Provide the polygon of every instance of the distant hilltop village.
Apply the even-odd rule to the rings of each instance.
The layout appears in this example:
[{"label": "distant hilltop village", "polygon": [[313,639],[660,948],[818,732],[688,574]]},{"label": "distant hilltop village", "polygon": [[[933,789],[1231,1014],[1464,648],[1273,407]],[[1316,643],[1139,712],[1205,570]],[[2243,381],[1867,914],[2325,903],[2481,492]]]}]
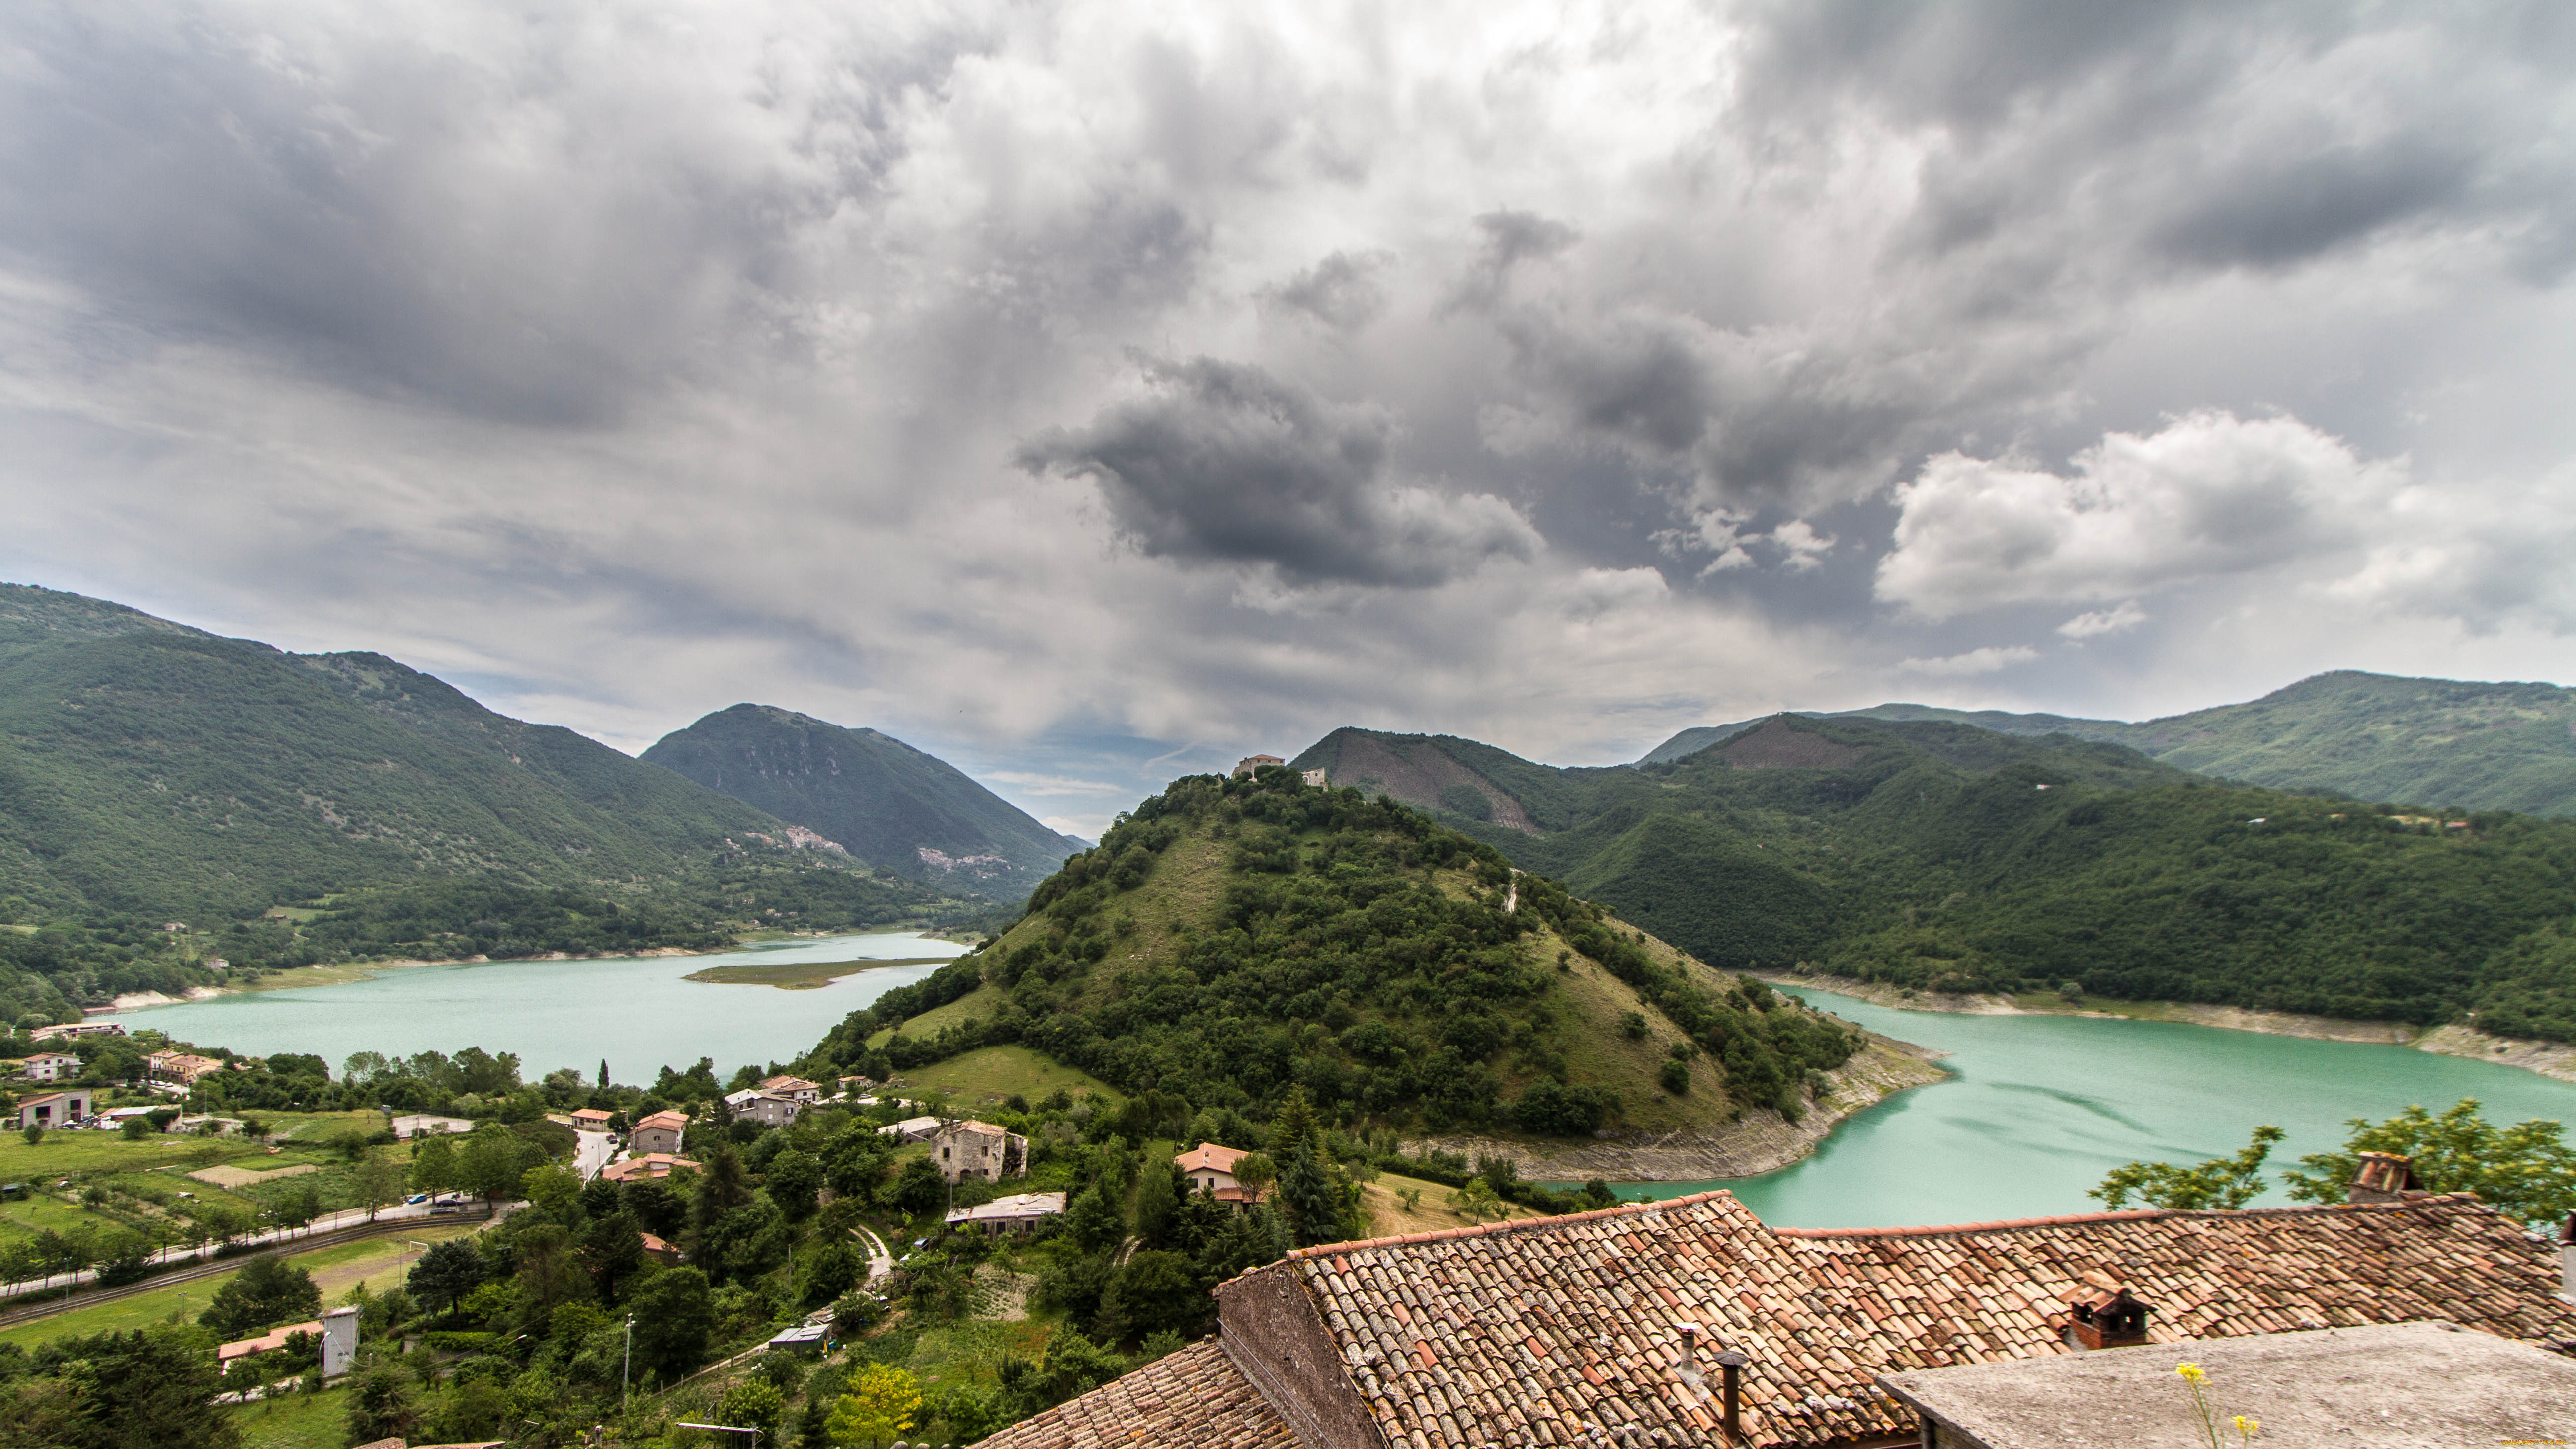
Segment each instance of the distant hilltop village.
[{"label": "distant hilltop village", "polygon": [[[1232,777],[1239,778],[1251,776],[1263,768],[1284,768],[1287,762],[1279,757],[1266,754],[1257,754],[1241,759],[1231,772]],[[1321,788],[1328,784],[1328,771],[1319,768],[1300,772],[1305,785]]]}]

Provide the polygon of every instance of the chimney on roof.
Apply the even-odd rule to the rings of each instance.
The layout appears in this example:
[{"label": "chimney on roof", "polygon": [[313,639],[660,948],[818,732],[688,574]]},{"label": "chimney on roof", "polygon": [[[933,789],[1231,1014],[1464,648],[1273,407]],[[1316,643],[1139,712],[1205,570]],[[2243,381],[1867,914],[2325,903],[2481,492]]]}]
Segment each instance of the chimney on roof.
[{"label": "chimney on roof", "polygon": [[1740,1371],[1750,1363],[1749,1357],[1739,1350],[1728,1349],[1717,1354],[1715,1360],[1723,1373],[1723,1426],[1729,1442],[1740,1442]]},{"label": "chimney on roof", "polygon": [[2153,1309],[2133,1296],[2125,1286],[2112,1293],[2096,1290],[2078,1293],[2069,1300],[2071,1315],[2069,1333],[2074,1343],[2087,1351],[2142,1344],[2147,1340],[2146,1317]]},{"label": "chimney on roof", "polygon": [[2576,1212],[2571,1212],[2560,1233],[2560,1245],[2562,1264],[2562,1284],[2560,1296],[2571,1303],[2576,1303]]},{"label": "chimney on roof", "polygon": [[2355,1204],[2373,1205],[2399,1202],[2404,1193],[2418,1187],[2408,1156],[2381,1152],[2366,1152],[2361,1154],[2355,1175],[2348,1187],[2348,1201]]}]

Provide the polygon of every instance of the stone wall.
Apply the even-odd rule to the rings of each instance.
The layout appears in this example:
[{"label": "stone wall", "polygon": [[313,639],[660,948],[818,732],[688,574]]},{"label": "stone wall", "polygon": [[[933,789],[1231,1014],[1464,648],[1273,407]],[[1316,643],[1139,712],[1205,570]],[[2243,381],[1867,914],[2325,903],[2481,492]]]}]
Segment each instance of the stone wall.
[{"label": "stone wall", "polygon": [[1221,1347],[1311,1449],[1383,1449],[1385,1442],[1371,1414],[1348,1379],[1315,1304],[1299,1278],[1297,1265],[1291,1262],[1241,1276],[1218,1287]]}]

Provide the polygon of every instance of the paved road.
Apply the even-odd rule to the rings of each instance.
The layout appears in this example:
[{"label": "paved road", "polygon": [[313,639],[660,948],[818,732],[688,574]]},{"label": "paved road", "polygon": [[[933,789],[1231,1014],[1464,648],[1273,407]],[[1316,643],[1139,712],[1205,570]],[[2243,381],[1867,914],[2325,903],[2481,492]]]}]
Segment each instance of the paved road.
[{"label": "paved road", "polygon": [[589,1182],[612,1160],[614,1153],[613,1139],[609,1133],[575,1129],[578,1141],[575,1164],[582,1181]]},{"label": "paved road", "polygon": [[[432,1216],[429,1204],[402,1205],[381,1209],[372,1219],[364,1210],[354,1209],[324,1215],[303,1228],[270,1230],[233,1240],[242,1244],[260,1246],[290,1243],[350,1227]],[[64,1286],[89,1283],[96,1279],[96,1270],[85,1269],[75,1273],[54,1274],[42,1279],[0,1286],[0,1301]],[[153,1261],[166,1265],[204,1258],[210,1262],[214,1244],[199,1248],[172,1245],[151,1255]]]}]

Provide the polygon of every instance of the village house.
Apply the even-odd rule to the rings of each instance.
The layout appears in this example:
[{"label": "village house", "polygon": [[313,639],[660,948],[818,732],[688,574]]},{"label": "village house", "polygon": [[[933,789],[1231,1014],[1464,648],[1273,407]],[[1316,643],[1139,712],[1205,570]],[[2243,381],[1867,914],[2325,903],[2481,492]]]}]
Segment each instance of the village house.
[{"label": "village house", "polygon": [[1258,1201],[1258,1194],[1242,1188],[1233,1172],[1237,1163],[1251,1153],[1216,1144],[1202,1143],[1195,1150],[1176,1156],[1173,1160],[1183,1173],[1188,1191],[1195,1193],[1204,1192],[1240,1210]]},{"label": "village house", "polygon": [[812,1104],[820,1098],[820,1088],[816,1083],[790,1075],[778,1075],[763,1079],[753,1089],[767,1095],[783,1097],[801,1104]]},{"label": "village house", "polygon": [[1425,1449],[1517,1444],[1581,1446],[1726,1445],[1747,1449],[1875,1449],[1972,1442],[1945,1436],[1882,1377],[2155,1344],[2163,1373],[2215,1340],[2428,1321],[2544,1348],[2576,1341],[2576,1302],[2562,1296],[2562,1254],[2470,1195],[2405,1194],[2390,1202],[2227,1212],[2144,1209],[1941,1228],[1772,1229],[1724,1191],[1578,1214],[1303,1248],[1218,1286],[1219,1334],[982,1441],[987,1449],[1289,1449],[1300,1444]]},{"label": "village house", "polygon": [[25,1098],[18,1104],[18,1124],[21,1129],[34,1126],[61,1128],[75,1126],[91,1115],[92,1089],[75,1087]]},{"label": "village house", "polygon": [[31,1080],[49,1082],[74,1078],[82,1073],[82,1060],[76,1056],[62,1053],[41,1053],[25,1059],[21,1064],[24,1075]]},{"label": "village house", "polygon": [[940,1132],[942,1125],[941,1120],[934,1116],[918,1116],[877,1128],[878,1135],[893,1136],[900,1142],[928,1141]]},{"label": "village house", "polygon": [[689,1159],[666,1153],[657,1152],[628,1158],[609,1165],[601,1170],[599,1178],[614,1183],[643,1180],[660,1180],[669,1177],[677,1169],[701,1170],[701,1164]]},{"label": "village house", "polygon": [[569,1113],[570,1124],[578,1131],[607,1132],[614,1114],[603,1109],[583,1108]]},{"label": "village house", "polygon": [[953,1227],[972,1227],[988,1234],[1025,1234],[1045,1218],[1061,1214],[1065,1208],[1068,1194],[1059,1191],[1008,1195],[985,1204],[950,1210],[945,1217],[946,1225]]},{"label": "village house", "polygon": [[639,1236],[644,1256],[664,1266],[677,1266],[680,1259],[679,1250],[661,1237],[649,1232],[641,1232]]},{"label": "village house", "polygon": [[794,1120],[802,1104],[793,1097],[751,1089],[745,1089],[727,1095],[724,1099],[734,1120],[751,1121],[770,1127],[784,1127]]},{"label": "village house", "polygon": [[146,1075],[149,1080],[190,1087],[201,1077],[224,1070],[225,1063],[217,1059],[165,1049],[146,1056]]},{"label": "village house", "polygon": [[125,1028],[121,1023],[83,1021],[38,1028],[29,1034],[33,1040],[44,1041],[88,1036],[125,1035]]},{"label": "village house", "polygon": [[865,1095],[875,1084],[873,1080],[863,1075],[838,1077],[837,1085],[843,1097],[856,1097]]},{"label": "village house", "polygon": [[322,1374],[326,1380],[346,1374],[354,1362],[359,1332],[359,1309],[351,1305],[331,1310],[320,1319],[278,1327],[262,1335],[219,1345],[217,1352],[218,1363],[228,1365],[234,1360],[284,1348],[291,1337],[301,1334],[316,1336],[322,1349]]},{"label": "village house", "polygon": [[686,1115],[675,1110],[666,1109],[650,1115],[635,1123],[627,1141],[628,1150],[633,1154],[678,1153],[690,1120]]},{"label": "village house", "polygon": [[1023,1176],[1026,1171],[1027,1139],[996,1125],[968,1119],[945,1126],[932,1137],[934,1159],[944,1179],[951,1183],[970,1179],[991,1182]]}]

